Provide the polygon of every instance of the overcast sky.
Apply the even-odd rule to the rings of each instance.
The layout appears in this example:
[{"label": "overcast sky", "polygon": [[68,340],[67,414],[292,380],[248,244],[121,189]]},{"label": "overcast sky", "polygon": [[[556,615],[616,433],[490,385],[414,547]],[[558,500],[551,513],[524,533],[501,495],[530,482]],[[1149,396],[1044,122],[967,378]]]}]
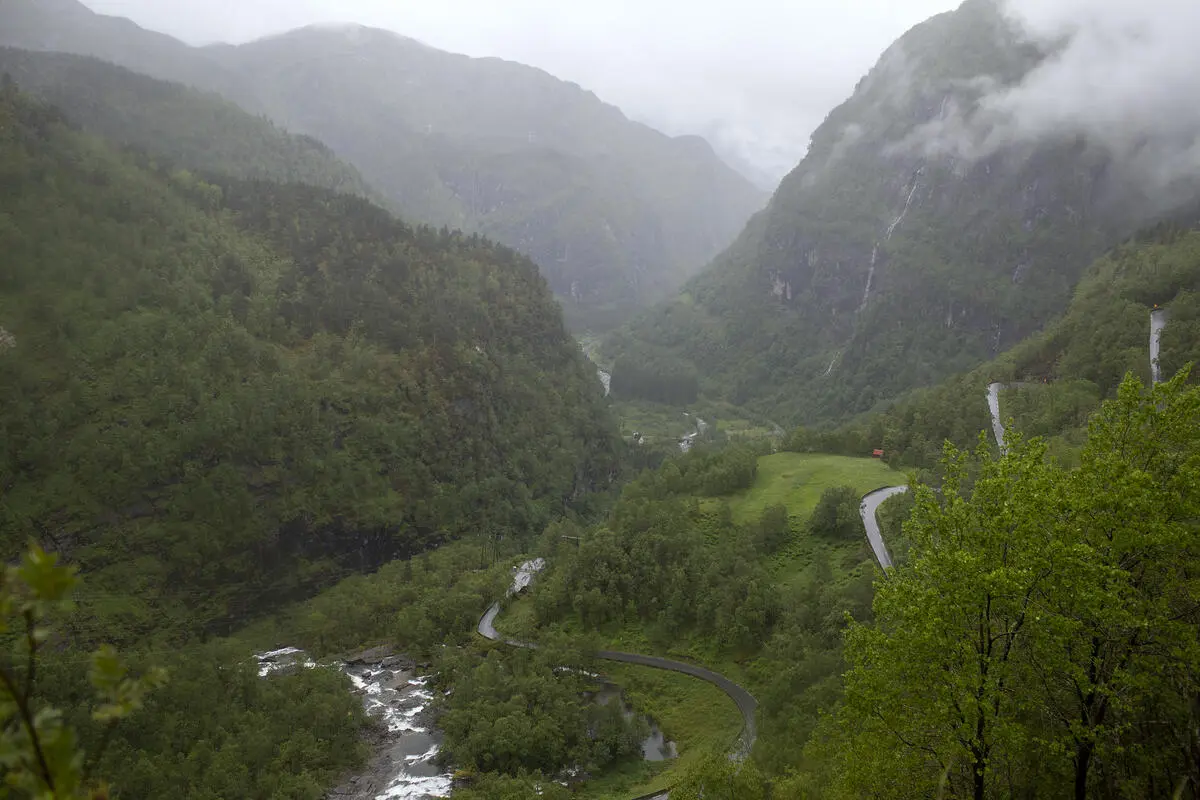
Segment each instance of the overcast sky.
[{"label": "overcast sky", "polygon": [[936,13],[955,7],[958,0],[83,0],[93,10],[128,17],[148,28],[166,32],[192,43],[239,42],[315,22],[349,21],[390,29],[440,48],[477,56],[492,55],[530,64],[588,88],[634,117],[672,134],[699,132],[727,152],[731,148],[776,178],[796,164],[806,149],[810,133],[836,104],[844,100],[886,47],[911,26]]}]

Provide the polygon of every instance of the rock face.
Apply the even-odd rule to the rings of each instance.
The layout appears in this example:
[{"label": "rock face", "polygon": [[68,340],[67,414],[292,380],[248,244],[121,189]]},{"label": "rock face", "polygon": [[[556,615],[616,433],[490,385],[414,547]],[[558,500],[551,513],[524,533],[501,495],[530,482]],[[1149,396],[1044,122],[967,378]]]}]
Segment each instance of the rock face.
[{"label": "rock face", "polygon": [[1017,83],[1046,56],[1021,38],[991,0],[969,0],[960,9],[920,24],[887,50],[850,99],[833,111],[814,135],[808,156],[783,182],[765,211],[755,217],[732,248],[685,288],[686,295],[646,316],[605,348],[609,357],[659,356],[665,349],[695,367],[708,391],[790,421],[825,421],[861,412],[906,390],[970,368],[1030,335],[1062,312],[1085,268],[1106,248],[1165,210],[1107,151],[1078,136],[999,146],[969,158],[943,141],[959,119],[996,88]]}]

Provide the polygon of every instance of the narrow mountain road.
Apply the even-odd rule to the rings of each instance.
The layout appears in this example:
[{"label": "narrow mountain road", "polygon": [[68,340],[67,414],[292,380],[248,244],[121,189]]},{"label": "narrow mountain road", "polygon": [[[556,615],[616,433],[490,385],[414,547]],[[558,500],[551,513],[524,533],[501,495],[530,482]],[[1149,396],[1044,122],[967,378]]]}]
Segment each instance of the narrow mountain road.
[{"label": "narrow mountain road", "polygon": [[[878,561],[882,567],[887,568],[893,565],[883,542],[876,517],[876,511],[880,504],[890,497],[906,491],[908,487],[890,487],[870,493],[863,498],[860,511],[867,534]],[[1002,455],[1006,452],[1005,441],[1006,430],[1000,414],[1000,392],[1005,389],[1027,387],[1037,385],[1028,382],[1004,383],[994,382],[988,386],[986,398],[995,439]],[[1163,381],[1159,362],[1162,332],[1169,320],[1169,309],[1157,307],[1150,312],[1150,338],[1149,343],[1152,383],[1157,384]]]},{"label": "narrow mountain road", "polygon": [[[756,738],[756,716],[757,701],[747,690],[722,675],[702,667],[655,656],[625,653],[617,651],[599,651],[594,655],[601,659],[677,672],[701,679],[718,687],[732,699],[743,716],[744,726],[737,757],[747,758]],[[908,491],[907,485],[880,488],[865,495],[860,502],[860,514],[869,541],[879,565],[886,570],[894,565],[883,540],[877,517],[878,508],[888,499]],[[517,647],[535,648],[536,644],[505,638],[495,628],[495,621],[501,609],[501,602],[495,602],[481,617],[477,630],[480,635],[490,640]],[[1162,331],[1168,320],[1167,309],[1155,309],[1151,314],[1150,350],[1153,383],[1162,381],[1158,361]],[[1000,417],[999,396],[1002,389],[1026,385],[1022,383],[1012,384],[993,383],[988,386],[987,399],[994,436],[1003,453],[1005,429]],[[664,792],[643,800],[665,800],[669,794]]]},{"label": "narrow mountain road", "polygon": [[[596,657],[604,660],[637,665],[681,673],[709,682],[727,694],[737,707],[743,718],[743,729],[739,742],[737,756],[744,759],[752,748],[757,735],[756,718],[757,701],[746,689],[718,673],[696,665],[655,656],[614,651],[597,651]],[[535,648],[537,644],[506,638],[495,629],[495,621],[501,607],[497,601],[482,616],[476,630],[484,638],[516,647]]]},{"label": "narrow mountain road", "polygon": [[1151,313],[1150,355],[1151,363],[1152,383],[1157,384],[1162,382],[1161,368],[1159,364],[1159,359],[1161,344],[1161,337],[1163,329],[1169,320],[1168,310],[1164,308],[1155,308]]},{"label": "narrow mountain road", "polygon": [[1003,383],[995,382],[988,385],[987,399],[994,435],[1002,456],[1006,450],[1005,440],[1006,430],[1000,415],[1000,394],[1002,390],[1032,387],[1039,385],[1031,382],[1019,382]]},{"label": "narrow mountain road", "polygon": [[1000,391],[1004,388],[1005,384],[993,382],[988,386],[987,399],[992,425],[994,436],[997,443],[1002,452],[1005,446],[1004,442],[1006,433],[1000,414],[999,399]]},{"label": "narrow mountain road", "polygon": [[878,489],[864,496],[860,505],[860,514],[870,543],[880,566],[885,569],[892,567],[893,563],[883,540],[876,515],[877,510],[883,502],[894,496],[908,491],[908,486],[896,486]]},{"label": "narrow mountain road", "polygon": [[[1162,371],[1159,363],[1162,333],[1169,320],[1169,309],[1155,307],[1150,313],[1150,332],[1149,347],[1152,384],[1162,383]],[[1002,455],[1005,451],[1004,437],[1006,432],[1000,414],[1000,392],[1005,389],[1030,387],[1038,384],[1026,382],[1008,383],[993,382],[988,386],[987,399],[994,435]]]}]

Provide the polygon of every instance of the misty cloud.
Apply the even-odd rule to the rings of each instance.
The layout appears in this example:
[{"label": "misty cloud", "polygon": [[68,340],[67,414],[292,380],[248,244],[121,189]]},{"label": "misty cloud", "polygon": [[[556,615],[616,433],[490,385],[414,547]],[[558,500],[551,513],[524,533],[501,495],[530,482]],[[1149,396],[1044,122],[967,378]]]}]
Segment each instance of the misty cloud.
[{"label": "misty cloud", "polygon": [[1200,176],[1200,51],[1195,38],[1200,29],[1200,3],[1158,0],[1009,0],[1007,12],[1029,39],[1051,54],[1017,85],[999,89],[980,83],[963,94],[969,102],[952,102],[942,115],[908,139],[930,155],[945,154],[970,161],[987,157],[1007,147],[1054,139],[1085,138],[1091,145],[1106,148],[1152,189],[1167,189],[1175,182]]},{"label": "misty cloud", "polygon": [[709,139],[723,156],[764,183],[772,183],[797,164],[807,150],[811,134],[832,108],[847,98],[862,75],[901,33],[933,14],[952,8],[959,0],[797,0],[551,0],[145,0],[83,0],[96,11],[130,17],[141,25],[199,44],[217,41],[239,42],[318,22],[348,21],[388,29],[439,48],[475,56],[496,56],[536,66],[591,90],[632,117],[672,135],[699,134]]}]

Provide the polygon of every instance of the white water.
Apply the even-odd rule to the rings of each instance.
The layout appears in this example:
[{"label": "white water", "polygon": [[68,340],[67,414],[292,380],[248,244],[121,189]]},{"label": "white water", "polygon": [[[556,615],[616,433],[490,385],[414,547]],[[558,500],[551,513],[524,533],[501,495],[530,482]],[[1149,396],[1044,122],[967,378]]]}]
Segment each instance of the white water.
[{"label": "white water", "polygon": [[[902,211],[890,224],[885,234],[884,243],[889,242],[896,230],[906,217],[909,212],[917,191],[920,185],[919,180],[914,180]],[[859,314],[866,309],[869,299],[875,274],[879,247],[879,242],[873,248],[866,284],[862,301],[858,310]]]},{"label": "white water", "polygon": [[604,388],[604,392],[606,397],[610,396],[611,388],[611,373],[598,369],[597,371],[599,379]]},{"label": "white water", "polygon": [[875,273],[878,253],[878,243],[873,248],[868,275],[865,287],[863,298],[859,308],[860,313],[867,307]]},{"label": "white water", "polygon": [[[679,441],[679,445],[681,452],[686,453],[690,451],[694,445],[696,439],[702,435],[708,429],[708,423],[699,417],[695,417],[696,431],[686,435]],[[685,416],[692,416],[685,412]]]},{"label": "white water", "polygon": [[837,353],[835,353],[822,377],[828,377],[832,372],[837,361],[841,354],[840,351]]},{"label": "white water", "polygon": [[889,227],[885,238],[885,242],[891,239],[895,231],[907,215],[919,186],[919,181],[915,181],[908,196],[903,210],[899,216],[895,219]]},{"label": "white water", "polygon": [[[420,676],[398,666],[398,659],[384,656],[378,664],[339,664],[339,668],[349,677],[368,714],[382,722],[388,731],[385,749],[376,759],[385,765],[386,782],[378,786],[364,786],[365,794],[355,793],[354,797],[372,797],[376,800],[421,800],[450,797],[453,778],[434,763],[440,744],[440,734],[421,725],[420,721],[434,695],[426,688],[429,676]],[[318,665],[297,648],[287,647],[258,655],[259,676],[266,677],[275,672],[293,667],[314,668]],[[373,768],[369,774],[377,774]]]},{"label": "white water", "polygon": [[1151,362],[1152,382],[1156,384],[1162,381],[1161,368],[1159,362],[1162,332],[1168,321],[1169,317],[1167,309],[1156,309],[1151,312],[1150,354]]}]

